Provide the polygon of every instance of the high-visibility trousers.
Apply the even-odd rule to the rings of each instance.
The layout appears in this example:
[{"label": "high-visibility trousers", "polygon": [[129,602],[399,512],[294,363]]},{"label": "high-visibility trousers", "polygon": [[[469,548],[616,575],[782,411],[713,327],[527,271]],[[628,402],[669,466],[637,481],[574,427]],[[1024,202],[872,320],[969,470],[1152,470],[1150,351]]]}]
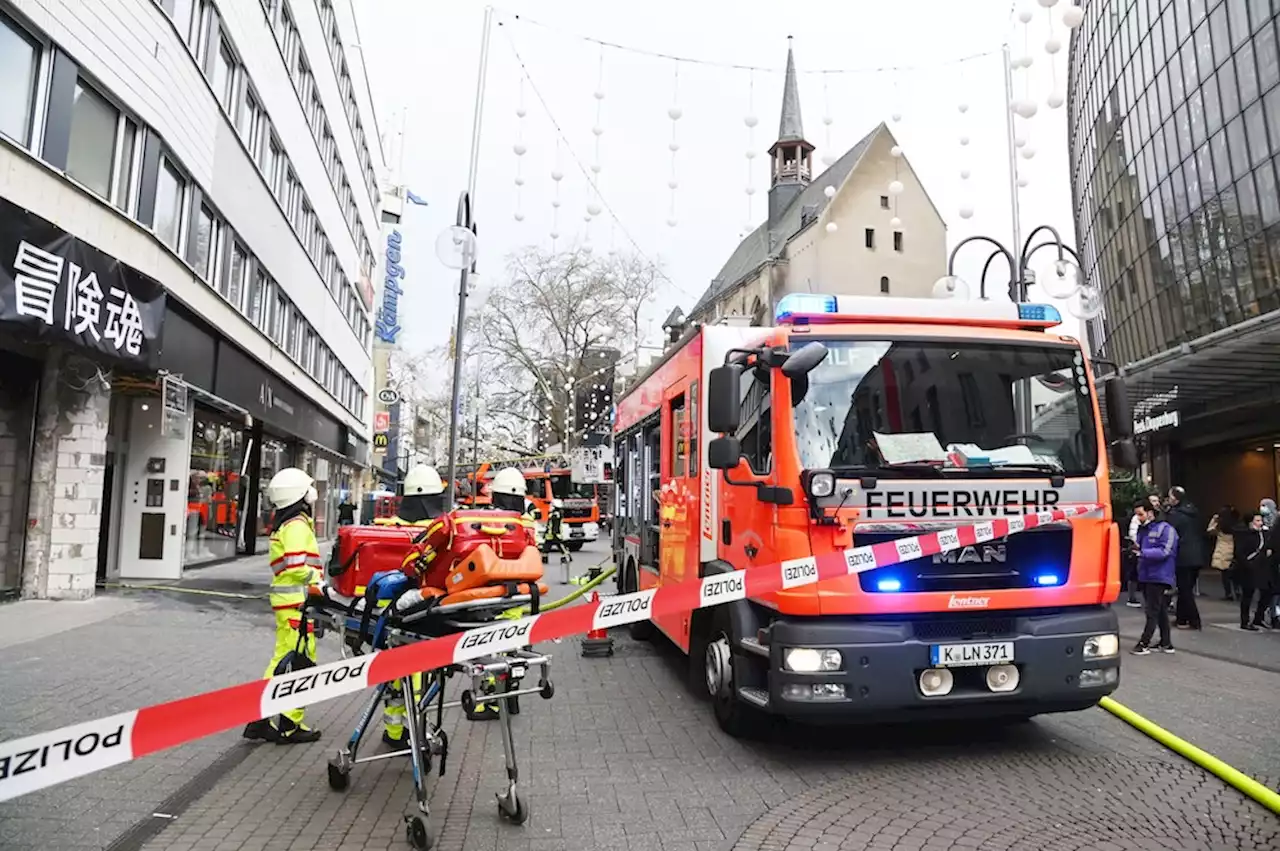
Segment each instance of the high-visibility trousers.
[{"label": "high-visibility trousers", "polygon": [[[313,663],[316,659],[316,646],[314,632],[309,629],[304,646],[299,648],[299,640],[300,610],[296,609],[275,610],[276,635],[274,652],[264,674],[266,678],[272,677],[281,661],[291,652],[300,649]],[[303,709],[299,708],[280,713],[295,724],[301,724],[304,714]]]},{"label": "high-visibility trousers", "polygon": [[[383,718],[384,728],[389,738],[399,741],[404,740],[406,712],[405,699],[402,680],[395,680],[389,683],[385,696]],[[412,681],[415,694],[420,701],[423,694],[423,674],[415,674]]]}]

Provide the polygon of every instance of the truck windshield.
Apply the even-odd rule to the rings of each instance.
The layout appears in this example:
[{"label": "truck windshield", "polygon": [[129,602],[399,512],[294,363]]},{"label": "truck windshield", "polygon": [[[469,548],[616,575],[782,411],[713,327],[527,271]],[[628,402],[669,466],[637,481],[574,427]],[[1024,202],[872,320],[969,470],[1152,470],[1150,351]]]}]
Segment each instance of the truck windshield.
[{"label": "truck windshield", "polygon": [[574,484],[569,474],[551,476],[552,493],[555,498],[564,499],[577,498],[590,499],[595,497],[594,484]]},{"label": "truck windshield", "polygon": [[[1080,350],[1069,345],[999,344],[980,341],[859,340],[822,340],[829,350],[827,358],[808,376],[809,390],[795,410],[797,443],[804,468],[903,468],[935,475],[962,474],[999,475],[999,470],[1042,470],[1070,476],[1093,475],[1099,460],[1092,403]],[[1018,433],[1014,387],[1029,378],[1033,419],[1030,433]]]}]

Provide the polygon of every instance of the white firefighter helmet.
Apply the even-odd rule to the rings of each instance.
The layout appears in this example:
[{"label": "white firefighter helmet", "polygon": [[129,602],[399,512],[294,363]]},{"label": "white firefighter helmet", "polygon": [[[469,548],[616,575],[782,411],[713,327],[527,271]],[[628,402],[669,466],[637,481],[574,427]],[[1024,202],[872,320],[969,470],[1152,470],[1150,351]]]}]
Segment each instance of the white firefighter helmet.
[{"label": "white firefighter helmet", "polygon": [[267,485],[266,494],[268,500],[274,508],[281,509],[295,504],[305,499],[315,502],[314,480],[300,468],[290,467],[281,470],[275,474]]},{"label": "white firefighter helmet", "polygon": [[432,495],[443,493],[445,489],[441,478],[436,469],[428,465],[419,465],[410,470],[405,477],[403,492],[403,496]]},{"label": "white firefighter helmet", "polygon": [[558,498],[553,498],[551,502],[551,507],[557,509],[563,509],[563,501]]},{"label": "white firefighter helmet", "polygon": [[523,496],[526,492],[526,485],[524,476],[516,468],[508,467],[497,472],[490,487],[491,495],[503,494],[515,496]]}]

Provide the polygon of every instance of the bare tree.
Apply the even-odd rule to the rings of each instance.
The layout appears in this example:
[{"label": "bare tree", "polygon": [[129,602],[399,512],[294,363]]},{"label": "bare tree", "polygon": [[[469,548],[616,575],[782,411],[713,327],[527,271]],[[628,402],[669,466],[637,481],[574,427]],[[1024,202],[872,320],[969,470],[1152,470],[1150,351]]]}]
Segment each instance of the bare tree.
[{"label": "bare tree", "polygon": [[[661,270],[643,257],[621,253],[600,258],[582,249],[551,253],[530,247],[509,257],[507,283],[491,293],[468,327],[468,336],[477,343],[487,387],[484,393],[493,408],[492,428],[514,447],[529,443],[533,425],[541,422],[547,441],[567,445],[571,393],[579,383],[590,377],[589,354],[609,348],[631,356],[639,345],[641,314],[657,291]],[[540,408],[539,402],[550,406],[550,411]]]}]

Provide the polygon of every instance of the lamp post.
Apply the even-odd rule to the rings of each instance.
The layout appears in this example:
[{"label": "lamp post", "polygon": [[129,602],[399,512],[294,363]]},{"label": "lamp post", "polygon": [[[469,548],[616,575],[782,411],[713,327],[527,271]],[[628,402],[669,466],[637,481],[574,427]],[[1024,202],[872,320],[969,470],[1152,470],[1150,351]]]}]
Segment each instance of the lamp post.
[{"label": "lamp post", "polygon": [[446,505],[454,505],[458,436],[461,401],[464,340],[469,275],[475,271],[477,227],[473,217],[470,195],[465,189],[459,196],[456,225],[443,232],[437,240],[437,256],[445,266],[460,270],[460,277],[456,325],[451,402]]},{"label": "lamp post", "polygon": [[[970,236],[958,243],[948,257],[947,275],[936,282],[933,289],[934,297],[967,300],[972,297],[968,283],[955,274],[955,260],[961,248],[970,243],[981,242],[991,245],[994,249],[983,265],[979,283],[979,300],[987,301],[986,278],[993,262],[1001,256],[1006,260],[1009,272],[1008,296],[1011,303],[1022,304],[1028,300],[1030,286],[1037,283],[1050,298],[1069,299],[1067,311],[1080,320],[1090,320],[1101,312],[1101,296],[1096,287],[1081,280],[1078,254],[1063,243],[1057,230],[1049,225],[1041,225],[1030,232],[1016,258],[1011,250],[994,238],[983,235]],[[1032,412],[1029,381],[1022,380],[1015,387],[1015,407],[1020,430],[1027,431],[1031,429]],[[1054,274],[1038,281],[1029,264],[1031,258],[1040,250],[1048,247],[1056,249],[1057,258],[1054,263]],[[1033,245],[1037,236],[1046,230],[1053,239]]]}]

